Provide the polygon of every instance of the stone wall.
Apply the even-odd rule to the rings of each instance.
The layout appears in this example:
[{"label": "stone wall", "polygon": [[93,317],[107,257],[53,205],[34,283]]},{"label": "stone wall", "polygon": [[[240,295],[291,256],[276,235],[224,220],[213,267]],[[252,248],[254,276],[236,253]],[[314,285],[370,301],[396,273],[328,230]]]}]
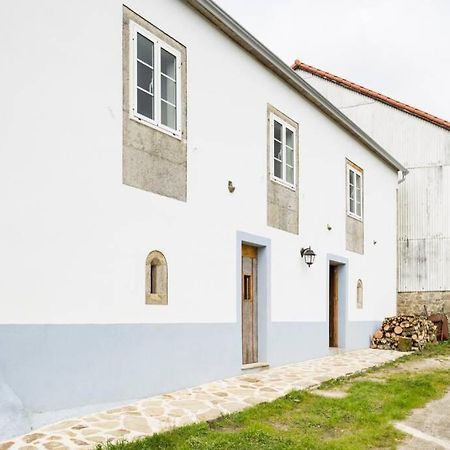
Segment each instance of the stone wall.
[{"label": "stone wall", "polygon": [[424,310],[424,306],[426,306],[428,313],[438,313],[443,311],[448,315],[450,315],[450,291],[433,291],[429,292],[399,292],[397,298],[397,314],[422,314]]}]

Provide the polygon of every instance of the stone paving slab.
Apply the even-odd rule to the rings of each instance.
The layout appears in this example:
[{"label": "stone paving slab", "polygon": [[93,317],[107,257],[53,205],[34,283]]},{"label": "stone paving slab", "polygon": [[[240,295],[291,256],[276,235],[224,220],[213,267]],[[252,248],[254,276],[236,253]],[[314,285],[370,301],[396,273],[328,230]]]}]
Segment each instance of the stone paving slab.
[{"label": "stone paving slab", "polygon": [[66,420],[44,427],[27,434],[5,442],[0,443],[0,450],[30,450],[39,449],[56,450],[93,448],[99,442],[134,439],[184,425],[217,418],[221,415],[235,412],[262,402],[271,401],[284,395],[291,391],[312,388],[327,380],[358,372],[396,359],[404,355],[400,352],[365,349],[263,370],[255,373],[251,373],[137,401],[128,405],[74,419]]},{"label": "stone paving slab", "polygon": [[445,449],[450,450],[450,391],[442,399],[436,400],[429,403],[423,408],[414,410],[408,418],[401,422],[396,423],[396,427],[407,434],[411,435],[411,438],[407,439],[399,446],[399,450],[420,450],[433,449],[438,450]]}]

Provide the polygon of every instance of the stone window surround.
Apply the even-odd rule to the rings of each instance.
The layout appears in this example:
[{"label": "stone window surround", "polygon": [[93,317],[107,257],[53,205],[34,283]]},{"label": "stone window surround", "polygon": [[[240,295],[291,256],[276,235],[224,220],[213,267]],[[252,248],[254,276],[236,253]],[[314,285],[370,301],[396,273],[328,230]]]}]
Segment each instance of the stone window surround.
[{"label": "stone window surround", "polygon": [[[345,213],[345,228],[346,250],[360,254],[364,254],[364,214],[365,210],[364,193],[364,170],[359,166],[354,163],[347,158],[345,158],[345,195],[343,199],[343,205]],[[361,173],[362,177],[361,183],[362,185],[362,199],[361,197],[362,215],[361,219],[349,214],[348,209],[348,180],[349,166]]]},{"label": "stone window surround", "polygon": [[357,284],[357,309],[363,309],[363,283],[361,279],[358,279]]},{"label": "stone window surround", "polygon": [[[187,201],[187,49],[178,41],[124,5],[123,10],[122,33],[123,31],[122,52],[123,75],[122,80],[123,102],[122,138],[123,142],[122,165],[122,181],[125,185],[185,202]],[[180,117],[181,137],[177,137],[172,133],[166,132],[161,128],[155,126],[151,127],[131,117],[130,104],[131,83],[130,62],[132,58],[130,54],[130,25],[132,21],[155,36],[158,40],[163,41],[179,52],[181,57],[180,92]]]},{"label": "stone window surround", "polygon": [[[359,166],[354,163],[348,159],[346,159],[346,212],[348,216],[353,218],[362,222],[364,221],[364,170]],[[355,172],[361,176],[361,217],[358,216],[350,212],[349,207],[349,169],[351,169]]]},{"label": "stone window surround", "polygon": [[[153,250],[148,255],[146,259],[145,278],[145,303],[153,305],[168,305],[168,270],[166,258],[163,253],[157,250]],[[152,266],[156,268],[156,293],[151,290],[155,290],[155,286],[152,287],[152,276]]]},{"label": "stone window surround", "polygon": [[[267,225],[290,233],[298,235],[299,231],[299,128],[299,124],[291,118],[267,102],[267,202]],[[295,164],[294,173],[294,189],[276,180],[271,176],[272,168],[271,116],[272,114],[291,126],[295,130],[294,143],[294,160]]]}]

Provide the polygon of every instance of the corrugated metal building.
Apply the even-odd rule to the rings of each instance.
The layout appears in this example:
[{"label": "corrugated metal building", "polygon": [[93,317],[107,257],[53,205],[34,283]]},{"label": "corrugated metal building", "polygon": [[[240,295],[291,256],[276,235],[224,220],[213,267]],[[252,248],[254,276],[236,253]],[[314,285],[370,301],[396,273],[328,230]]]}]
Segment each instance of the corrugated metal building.
[{"label": "corrugated metal building", "polygon": [[420,313],[427,307],[428,311],[443,311],[450,314],[450,122],[446,121],[329,73],[297,61],[293,65],[294,70],[385,148],[409,170],[405,180],[399,184],[398,197],[398,313],[413,312]]}]

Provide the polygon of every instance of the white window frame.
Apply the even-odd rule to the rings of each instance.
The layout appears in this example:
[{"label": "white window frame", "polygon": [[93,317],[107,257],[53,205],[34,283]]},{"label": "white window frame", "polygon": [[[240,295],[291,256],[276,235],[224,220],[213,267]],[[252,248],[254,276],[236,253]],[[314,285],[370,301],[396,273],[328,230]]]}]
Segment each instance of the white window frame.
[{"label": "white window frame", "polygon": [[[360,221],[363,221],[364,209],[364,188],[363,171],[358,169],[353,165],[347,162],[347,167],[346,174],[347,180],[346,182],[347,186],[346,190],[347,204],[347,215]],[[355,176],[355,198],[354,200],[355,204],[355,212],[350,211],[350,173],[353,172]],[[361,181],[360,186],[361,198],[360,196],[361,204],[361,216],[356,213],[357,209],[356,190],[356,176],[359,176]]]},{"label": "white window frame", "polygon": [[[159,38],[144,28],[134,22],[130,21],[129,27],[130,37],[130,59],[129,63],[130,85],[129,89],[130,109],[130,118],[150,127],[157,129],[181,140],[181,86],[182,82],[181,77],[181,53]],[[154,65],[153,69],[154,79],[154,120],[138,113],[137,108],[137,35],[138,33],[153,42],[154,47]],[[175,130],[161,123],[161,48],[172,54],[176,59],[176,115],[177,129]]]},{"label": "white window frame", "polygon": [[[291,125],[277,115],[271,112],[269,118],[270,116],[270,176],[271,180],[284,186],[292,190],[296,191],[296,162],[297,134],[296,128]],[[282,125],[282,135],[283,139],[282,146],[283,159],[282,164],[283,176],[282,178],[275,176],[274,130],[274,122],[276,121]],[[286,129],[289,129],[293,134],[293,141],[294,145],[293,152],[293,183],[288,182],[286,179],[286,168],[287,164],[286,153]]]}]

